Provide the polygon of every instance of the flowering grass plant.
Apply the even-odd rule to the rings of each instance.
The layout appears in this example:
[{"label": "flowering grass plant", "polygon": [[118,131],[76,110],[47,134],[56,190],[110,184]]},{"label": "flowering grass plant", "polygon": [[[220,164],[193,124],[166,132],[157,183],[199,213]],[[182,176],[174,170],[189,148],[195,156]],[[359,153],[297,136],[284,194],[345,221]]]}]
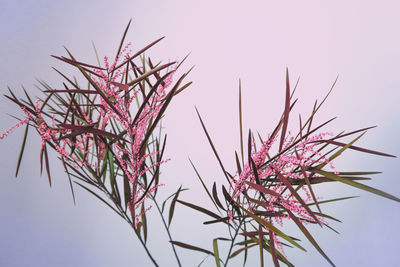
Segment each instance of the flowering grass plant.
[{"label": "flowering grass plant", "polygon": [[[337,171],[332,162],[348,149],[386,157],[395,156],[359,147],[354,145],[371,127],[336,134],[323,131],[323,127],[335,119],[331,119],[319,125],[313,125],[315,115],[331,92],[336,82],[321,103],[316,102],[310,115],[305,122],[299,114],[298,134],[293,135],[288,132],[289,117],[297,101],[293,99],[297,85],[290,91],[289,74],[287,70],[286,75],[286,94],[283,114],[273,131],[265,138],[249,130],[247,140],[247,151],[245,155],[242,122],[241,87],[239,83],[239,101],[240,153],[235,151],[236,170],[228,172],[222,162],[203,121],[196,109],[202,127],[227,182],[221,186],[222,196],[218,194],[215,181],[210,191],[206,186],[204,181],[191,161],[193,167],[216,211],[180,200],[179,203],[209,216],[213,219],[203,222],[207,225],[222,223],[229,229],[229,237],[214,238],[212,251],[181,242],[172,242],[184,248],[200,251],[214,256],[216,266],[227,266],[230,259],[240,254],[244,255],[244,266],[247,261],[248,249],[255,247],[259,247],[260,266],[264,266],[264,251],[271,254],[274,266],[280,266],[281,262],[289,266],[294,266],[286,257],[283,247],[295,247],[306,251],[299,243],[300,239],[284,234],[285,221],[293,221],[304,236],[331,265],[335,266],[308,230],[306,225],[315,224],[336,231],[329,224],[328,220],[340,221],[322,211],[322,204],[350,199],[354,197],[343,197],[321,201],[312,185],[324,183],[339,182],[400,202],[399,198],[358,182],[371,179],[364,176],[380,173],[363,171]],[[218,247],[218,240],[231,243],[224,262],[221,258]],[[349,142],[338,141],[346,137],[351,138]],[[244,240],[237,240],[240,235]]]},{"label": "flowering grass plant", "polygon": [[[0,135],[1,140],[16,128],[25,125],[25,129],[15,175],[18,175],[29,129],[34,129],[41,137],[40,156],[40,170],[45,169],[50,186],[52,182],[48,149],[54,149],[68,177],[74,202],[74,185],[81,187],[104,203],[130,225],[154,266],[160,266],[146,244],[149,235],[147,210],[155,207],[161,218],[178,266],[182,266],[176,250],[176,246],[205,253],[214,256],[216,266],[228,266],[231,258],[243,255],[243,266],[247,263],[249,249],[258,247],[260,266],[264,266],[264,252],[270,252],[274,266],[294,266],[286,256],[284,247],[296,247],[305,251],[298,238],[284,234],[285,222],[293,221],[304,236],[330,264],[335,266],[306,227],[311,224],[317,224],[335,231],[329,224],[329,220],[339,221],[323,211],[323,204],[345,200],[353,197],[341,197],[322,201],[313,185],[324,183],[339,182],[400,202],[399,198],[358,182],[371,179],[364,176],[379,173],[360,171],[338,171],[333,164],[336,158],[342,157],[345,150],[350,149],[375,155],[390,157],[395,156],[355,146],[356,142],[372,127],[339,133],[326,132],[322,129],[334,119],[316,126],[313,119],[329,94],[319,104],[315,103],[311,113],[305,121],[299,114],[298,134],[291,134],[288,127],[293,108],[298,100],[293,100],[297,84],[291,91],[288,70],[286,74],[286,92],[284,108],[281,118],[272,132],[264,137],[249,130],[245,141],[242,123],[241,87],[239,83],[239,121],[240,149],[235,154],[236,169],[228,172],[220,158],[200,114],[196,109],[199,120],[226,181],[219,190],[215,181],[210,190],[194,165],[190,162],[212,203],[212,207],[203,207],[184,201],[180,193],[186,190],[181,187],[161,203],[157,194],[167,182],[160,178],[160,166],[168,160],[163,157],[166,145],[167,135],[162,133],[161,120],[173,98],[188,87],[192,82],[183,82],[191,69],[178,78],[176,74],[183,62],[155,63],[143,54],[163,38],[158,39],[139,51],[133,52],[130,43],[125,44],[125,39],[130,23],[128,23],[114,59],[103,57],[103,64],[94,65],[81,62],[66,49],[68,56],[53,57],[77,68],[84,83],[56,69],[55,70],[63,79],[62,86],[55,88],[41,81],[42,98],[32,99],[24,88],[25,98],[19,99],[11,89],[6,97],[20,108],[24,116],[15,125]],[[230,236],[213,238],[213,249],[206,249],[173,239],[169,229],[177,203],[208,215],[211,219],[203,223],[207,225],[225,224]],[[229,249],[224,258],[217,245],[220,241],[229,242]],[[169,204],[169,212],[165,215],[167,200]]]},{"label": "flowering grass plant", "polygon": [[12,91],[6,97],[20,107],[26,117],[0,136],[3,138],[14,129],[25,124],[26,126],[16,170],[17,176],[26,143],[29,128],[34,128],[41,137],[40,159],[41,173],[44,164],[51,187],[51,179],[48,148],[54,149],[58,154],[70,182],[72,194],[75,202],[73,184],[76,184],[95,196],[109,207],[130,225],[153,263],[158,265],[146,245],[148,229],[146,213],[152,206],[149,201],[154,204],[162,217],[166,231],[170,234],[156,198],[158,188],[163,185],[160,181],[160,165],[169,160],[163,158],[167,135],[162,136],[160,121],[173,98],[192,83],[182,83],[190,70],[180,77],[175,77],[176,72],[182,62],[159,63],[155,64],[143,53],[164,38],[159,39],[133,54],[130,43],[124,44],[125,37],[129,27],[129,22],[113,61],[104,56],[104,66],[91,65],[79,61],[66,49],[68,57],[54,57],[77,68],[88,84],[83,88],[76,80],[56,69],[55,70],[64,80],[61,88],[54,88],[41,81],[44,97],[33,100],[25,90],[26,99],[18,99]]}]

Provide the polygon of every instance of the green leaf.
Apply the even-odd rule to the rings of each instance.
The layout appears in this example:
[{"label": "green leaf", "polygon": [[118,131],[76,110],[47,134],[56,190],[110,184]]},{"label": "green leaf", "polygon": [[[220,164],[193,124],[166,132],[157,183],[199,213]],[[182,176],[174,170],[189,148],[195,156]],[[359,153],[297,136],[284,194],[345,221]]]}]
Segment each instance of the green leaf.
[{"label": "green leaf", "polygon": [[312,171],[325,176],[326,177],[352,186],[372,193],[395,201],[400,202],[400,199],[392,195],[377,189],[370,187],[366,185],[355,182],[347,179],[343,179],[343,178],[332,173],[324,171],[317,169],[312,169]]},{"label": "green leaf", "polygon": [[[346,197],[331,199],[330,200],[318,201],[318,204],[322,204],[332,202],[344,200],[354,198],[360,197],[358,196],[349,196],[351,197]],[[315,203],[306,204],[309,206],[314,205],[316,205],[316,203]]]},{"label": "green leaf", "polygon": [[115,179],[114,162],[113,156],[111,152],[109,150],[108,153],[108,159],[110,171],[110,181],[113,192],[114,191]]},{"label": "green leaf", "polygon": [[218,239],[216,238],[214,239],[213,240],[213,246],[214,256],[216,264],[217,267],[220,267],[220,261],[219,257],[218,242],[217,244]]},{"label": "green leaf", "polygon": [[229,258],[232,258],[240,254],[241,252],[246,251],[250,248],[255,247],[253,246],[258,246],[258,244],[256,243],[251,245],[250,245],[239,249],[232,253]]}]

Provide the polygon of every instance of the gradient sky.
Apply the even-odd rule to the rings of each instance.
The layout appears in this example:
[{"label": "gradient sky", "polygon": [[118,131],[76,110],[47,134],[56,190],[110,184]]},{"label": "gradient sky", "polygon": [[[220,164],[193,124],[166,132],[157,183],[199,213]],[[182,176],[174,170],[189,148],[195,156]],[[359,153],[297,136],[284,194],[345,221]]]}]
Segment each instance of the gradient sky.
[{"label": "gradient sky", "polygon": [[[149,52],[152,57],[163,61],[178,60],[191,53],[183,68],[195,67],[189,78],[194,82],[190,89],[176,98],[170,107],[163,125],[168,135],[167,154],[172,160],[164,165],[162,180],[167,184],[162,194],[169,195],[181,184],[192,189],[181,195],[185,200],[203,205],[210,205],[188,161],[189,156],[210,187],[214,181],[221,185],[224,180],[196,116],[194,105],[198,108],[228,170],[234,169],[234,150],[239,148],[238,123],[238,79],[242,79],[244,126],[265,135],[272,130],[281,113],[284,103],[285,68],[288,66],[292,85],[300,77],[297,93],[299,100],[295,113],[309,114],[315,99],[322,99],[338,75],[339,79],[332,94],[321,111],[317,121],[321,122],[336,116],[337,120],[327,129],[337,132],[378,125],[361,139],[358,145],[399,156],[400,144],[398,140],[400,125],[397,108],[400,97],[400,37],[398,33],[400,4],[396,1],[251,1],[153,1],[0,1],[0,92],[7,93],[7,85],[22,97],[21,84],[35,96],[36,77],[57,87],[61,80],[50,67],[54,65],[67,72],[69,67],[56,61],[49,55],[65,55],[64,45],[81,61],[96,62],[91,43],[93,41],[101,55],[114,56],[127,21],[134,19],[127,38],[137,50],[161,36],[167,37]],[[152,266],[128,226],[107,208],[85,192],[77,189],[77,206],[73,205],[66,177],[59,162],[54,159],[51,170],[54,178],[52,189],[48,187],[47,176],[40,177],[39,166],[40,139],[31,132],[18,179],[14,176],[23,130],[18,128],[15,133],[0,142],[0,167],[2,174],[0,181],[0,266]],[[356,195],[362,197],[326,207],[326,212],[344,222],[330,224],[342,234],[338,235],[328,229],[310,228],[322,248],[338,266],[399,266],[397,241],[400,237],[398,227],[400,220],[398,203],[368,193],[338,185],[318,187],[319,195],[326,198]],[[384,171],[367,184],[400,197],[398,174],[399,159],[383,158],[349,151],[335,166],[342,170],[361,170]],[[208,218],[178,205],[171,230],[175,240],[187,242],[212,250],[212,237],[227,235],[226,229],[205,227],[201,223]],[[161,266],[176,266],[156,213],[149,211],[153,221],[149,232],[150,247]],[[295,266],[329,266],[293,226],[288,226],[288,232],[302,238],[307,254],[293,248],[285,251]],[[0,127],[1,133],[16,122],[6,114],[22,115],[14,105],[2,97],[0,101]],[[178,249],[185,266],[197,266],[204,254]],[[257,251],[253,251],[248,266],[258,266]],[[210,256],[203,266],[214,266]],[[242,258],[238,259],[230,266],[240,266]],[[293,121],[290,129],[297,130],[297,121]]]}]

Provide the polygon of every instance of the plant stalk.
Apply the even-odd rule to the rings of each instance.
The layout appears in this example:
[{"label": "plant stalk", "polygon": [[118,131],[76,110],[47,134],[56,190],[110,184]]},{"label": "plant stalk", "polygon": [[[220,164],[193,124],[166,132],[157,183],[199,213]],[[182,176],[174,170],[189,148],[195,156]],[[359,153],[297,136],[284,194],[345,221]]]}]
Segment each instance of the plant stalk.
[{"label": "plant stalk", "polygon": [[133,221],[131,225],[131,226],[141,243],[145,250],[148,256],[154,265],[154,266],[159,267],[159,266],[151,254],[145,243],[143,241],[139,234],[137,233],[133,225]]},{"label": "plant stalk", "polygon": [[[161,218],[162,218],[162,221],[169,238],[169,241],[172,241],[172,238],[168,227],[163,216],[159,206],[157,202],[153,196],[152,195],[152,200],[153,200],[156,206]],[[173,243],[171,243],[172,248],[176,259],[179,267],[182,267],[181,263],[176,251],[175,247]]]},{"label": "plant stalk", "polygon": [[241,225],[242,221],[240,221],[239,224],[240,225],[236,228],[235,233],[232,239],[231,243],[227,257],[225,261],[224,267],[226,267],[230,258],[231,253],[233,248],[234,242],[235,240]]}]

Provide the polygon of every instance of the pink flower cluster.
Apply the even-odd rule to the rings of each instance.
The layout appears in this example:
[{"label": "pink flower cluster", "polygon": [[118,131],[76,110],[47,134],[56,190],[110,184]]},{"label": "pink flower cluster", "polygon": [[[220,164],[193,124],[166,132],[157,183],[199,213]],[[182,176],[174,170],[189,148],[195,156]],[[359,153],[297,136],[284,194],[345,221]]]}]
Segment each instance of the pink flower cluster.
[{"label": "pink flower cluster", "polygon": [[[91,78],[95,85],[100,89],[102,96],[91,102],[92,107],[86,112],[82,107],[71,100],[71,104],[61,117],[65,122],[56,124],[56,118],[53,114],[49,125],[44,118],[42,108],[40,104],[41,100],[36,100],[34,108],[27,111],[23,104],[21,107],[27,117],[19,122],[4,133],[0,135],[1,140],[16,128],[31,121],[41,136],[41,152],[47,143],[51,144],[63,159],[76,169],[86,165],[97,172],[103,167],[104,154],[112,148],[114,160],[121,168],[123,173],[132,185],[131,200],[128,204],[133,220],[138,220],[136,209],[140,208],[144,201],[159,185],[147,189],[140,179],[147,172],[169,160],[157,160],[158,151],[147,152],[147,146],[144,142],[149,129],[154,120],[158,115],[165,101],[167,88],[172,84],[173,75],[176,69],[176,64],[169,75],[160,83],[146,103],[141,107],[139,116],[135,116],[140,110],[134,106],[142,100],[144,103],[146,95],[142,88],[136,84],[132,85],[128,83],[128,73],[134,71],[140,71],[143,67],[137,67],[132,61],[128,61],[131,51],[129,42],[121,51],[112,64],[104,57],[105,68],[93,68]],[[117,138],[119,142],[114,142],[108,147],[101,136],[105,133],[109,136]],[[124,132],[123,136],[117,136],[111,133],[116,122],[120,133]],[[69,115],[71,116],[71,124],[65,123]],[[79,115],[79,119],[73,119],[74,115]],[[127,63],[119,66],[121,60]],[[78,150],[78,156],[73,152]],[[126,83],[122,83],[125,78]]]},{"label": "pink flower cluster", "polygon": [[[321,224],[325,223],[322,217],[318,216],[312,215],[307,211],[299,200],[288,190],[287,185],[284,180],[288,181],[309,179],[312,175],[308,168],[323,163],[328,164],[333,170],[334,167],[327,157],[318,152],[317,146],[319,141],[334,134],[326,132],[311,136],[295,144],[295,138],[287,136],[282,151],[287,151],[271,159],[269,155],[271,148],[276,141],[278,137],[271,138],[270,136],[261,145],[259,150],[255,152],[255,145],[253,144],[254,151],[251,156],[257,171],[258,181],[260,181],[265,190],[262,199],[260,191],[249,185],[257,183],[254,171],[249,164],[246,164],[241,173],[234,177],[234,185],[229,189],[233,190],[233,199],[238,204],[247,205],[249,212],[254,213],[254,207],[262,207],[265,211],[265,221],[270,215],[267,214],[276,214],[268,222],[273,224],[273,221],[283,227],[283,219],[291,219],[290,215],[282,214],[283,208],[292,212],[301,222],[305,224],[316,221]],[[312,198],[306,185],[301,187],[306,197],[301,197],[304,203],[311,202]],[[242,204],[240,196],[245,192],[249,193],[249,190],[255,190],[255,196],[258,195],[257,199],[250,199],[242,198]],[[284,253],[281,243],[275,237],[275,241],[279,250]],[[232,222],[236,223],[230,210],[229,209],[228,214]]]}]

